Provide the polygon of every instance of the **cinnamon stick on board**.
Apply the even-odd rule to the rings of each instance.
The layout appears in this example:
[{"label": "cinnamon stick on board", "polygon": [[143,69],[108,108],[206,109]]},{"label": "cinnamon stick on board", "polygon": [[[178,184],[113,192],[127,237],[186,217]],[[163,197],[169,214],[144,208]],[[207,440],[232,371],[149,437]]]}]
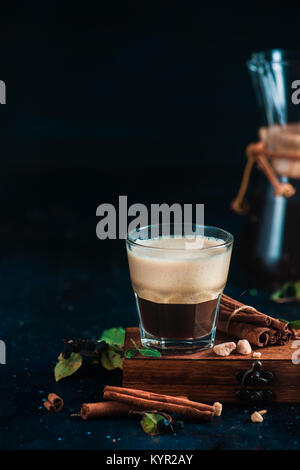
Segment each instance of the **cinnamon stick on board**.
[{"label": "cinnamon stick on board", "polygon": [[141,410],[147,410],[152,409],[164,411],[194,419],[207,420],[211,420],[215,413],[214,407],[212,406],[192,401],[188,399],[166,395],[158,394],[141,390],[131,389],[119,387],[105,386],[103,398],[112,400],[129,405],[133,408]]},{"label": "cinnamon stick on board", "polygon": [[284,345],[291,339],[292,333],[289,329],[286,323],[260,312],[251,306],[248,306],[222,293],[220,305],[219,318],[217,326],[218,330],[230,336],[234,336],[242,339],[246,339],[255,346],[262,347],[268,345]]}]

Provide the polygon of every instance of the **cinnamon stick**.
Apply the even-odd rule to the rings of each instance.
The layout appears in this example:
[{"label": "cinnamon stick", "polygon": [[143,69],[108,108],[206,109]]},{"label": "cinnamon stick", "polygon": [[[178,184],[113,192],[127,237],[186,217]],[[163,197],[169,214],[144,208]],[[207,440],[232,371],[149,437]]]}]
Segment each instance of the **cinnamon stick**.
[{"label": "cinnamon stick", "polygon": [[[81,408],[80,414],[83,419],[94,419],[106,417],[110,417],[128,415],[130,411],[136,411],[137,409],[127,404],[115,401],[102,401],[104,402],[88,403],[84,403]],[[183,398],[188,398],[184,396]]]},{"label": "cinnamon stick", "polygon": [[148,400],[160,401],[166,403],[171,403],[175,404],[193,406],[201,411],[212,411],[213,407],[209,405],[189,400],[187,397],[181,396],[173,396],[164,394],[160,394],[143,390],[134,389],[122,387],[111,386],[107,386],[104,388],[104,392],[108,391],[113,392],[120,393],[134,397],[147,399]]},{"label": "cinnamon stick", "polygon": [[251,306],[248,306],[223,294],[221,298],[219,318],[217,326],[218,330],[229,335],[243,339],[247,339],[251,344],[261,347],[268,345],[282,345],[287,343],[292,336],[292,332],[288,328],[287,324],[268,315],[263,314]]},{"label": "cinnamon stick", "polygon": [[64,403],[63,399],[54,393],[49,393],[47,399],[48,397],[48,400],[44,402],[44,406],[48,411],[55,412],[60,412],[62,409],[64,405]]},{"label": "cinnamon stick", "polygon": [[127,415],[129,411],[133,409],[131,406],[124,403],[120,403],[115,401],[105,401],[103,402],[91,403],[87,403],[83,404],[80,413],[82,418],[86,420],[87,419],[91,419],[107,417]]},{"label": "cinnamon stick", "polygon": [[168,395],[163,395],[145,391],[132,389],[128,389],[120,387],[111,387],[107,386],[104,390],[104,398],[127,404],[134,408],[142,410],[155,409],[170,412],[168,413],[178,414],[190,418],[204,420],[211,420],[214,415],[214,409],[212,406],[192,401],[188,399],[181,398]]},{"label": "cinnamon stick", "polygon": [[270,340],[270,329],[268,328],[256,327],[255,325],[234,321],[232,321],[228,330],[227,329],[227,320],[223,321],[220,317],[218,324],[217,329],[222,332],[228,334],[229,336],[236,337],[242,339],[246,339],[252,344],[259,347],[263,347],[269,344]]}]

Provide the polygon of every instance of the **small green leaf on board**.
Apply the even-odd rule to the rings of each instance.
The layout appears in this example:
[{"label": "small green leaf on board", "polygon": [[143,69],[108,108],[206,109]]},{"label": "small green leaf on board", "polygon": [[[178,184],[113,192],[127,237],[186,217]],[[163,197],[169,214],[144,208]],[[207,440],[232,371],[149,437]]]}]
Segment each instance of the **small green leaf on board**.
[{"label": "small green leaf on board", "polygon": [[139,349],[140,354],[147,357],[161,357],[161,353],[157,350],[152,348],[143,348]]},{"label": "small green leaf on board", "polygon": [[129,359],[133,358],[134,357],[135,357],[138,352],[138,350],[136,349],[127,349],[125,352],[125,357]]}]

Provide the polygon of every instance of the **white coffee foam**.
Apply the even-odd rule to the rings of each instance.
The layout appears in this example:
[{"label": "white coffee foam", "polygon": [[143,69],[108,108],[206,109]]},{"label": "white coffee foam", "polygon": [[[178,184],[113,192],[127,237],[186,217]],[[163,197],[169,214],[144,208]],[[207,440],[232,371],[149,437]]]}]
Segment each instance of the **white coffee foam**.
[{"label": "white coffee foam", "polygon": [[192,304],[216,299],[223,290],[227,279],[231,254],[231,246],[223,246],[223,240],[210,237],[198,236],[193,238],[185,237],[164,238],[145,240],[138,240],[135,245],[130,244],[127,248],[131,281],[135,292],[141,298],[159,303]]}]

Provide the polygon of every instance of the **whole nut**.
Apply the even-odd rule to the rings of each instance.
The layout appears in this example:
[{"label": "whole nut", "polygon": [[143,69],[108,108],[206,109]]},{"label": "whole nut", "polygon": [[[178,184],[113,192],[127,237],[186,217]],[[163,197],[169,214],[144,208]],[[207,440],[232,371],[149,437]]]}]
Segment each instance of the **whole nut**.
[{"label": "whole nut", "polygon": [[213,405],[215,411],[215,415],[217,416],[221,416],[222,410],[222,404],[218,402],[215,402]]},{"label": "whole nut", "polygon": [[252,351],[252,349],[250,343],[245,339],[241,340],[239,340],[237,344],[237,351],[239,354],[246,355],[250,354]]},{"label": "whole nut", "polygon": [[260,352],[253,352],[252,357],[255,358],[260,358],[262,355],[262,353]]},{"label": "whole nut", "polygon": [[263,418],[261,414],[256,411],[251,415],[251,421],[255,423],[258,422],[263,422]]},{"label": "whole nut", "polygon": [[229,356],[231,352],[235,349],[236,349],[236,344],[233,342],[225,342],[227,343],[222,343],[215,346],[214,346],[213,350],[215,353],[216,354],[220,356]]}]

